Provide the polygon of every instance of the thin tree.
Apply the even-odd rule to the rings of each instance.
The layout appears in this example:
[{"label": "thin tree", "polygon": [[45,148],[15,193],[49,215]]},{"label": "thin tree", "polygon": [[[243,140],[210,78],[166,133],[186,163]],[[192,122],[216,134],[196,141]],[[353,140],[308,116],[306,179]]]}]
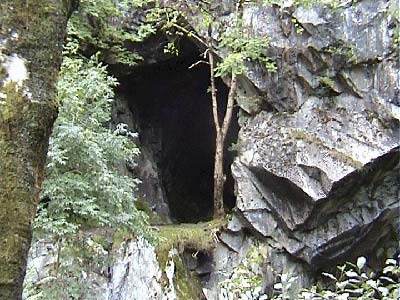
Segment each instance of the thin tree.
[{"label": "thin tree", "polygon": [[[179,36],[183,34],[192,39],[205,49],[204,55],[207,59],[207,63],[210,69],[210,81],[211,101],[214,125],[216,134],[215,144],[213,188],[213,200],[214,210],[213,215],[214,219],[223,217],[225,213],[224,206],[224,188],[226,176],[224,173],[224,153],[226,139],[232,118],[238,86],[238,77],[246,71],[244,62],[255,63],[260,63],[265,66],[267,71],[272,72],[276,69],[275,65],[270,58],[265,55],[265,50],[268,44],[267,37],[254,37],[250,30],[243,26],[243,10],[244,0],[237,3],[231,24],[221,24],[213,14],[210,2],[205,1],[198,4],[187,4],[187,11],[191,11],[195,10],[201,16],[200,28],[196,31],[189,26],[182,25],[182,18],[187,25],[188,18],[182,10],[177,11],[172,7],[162,9],[162,14],[167,20],[163,27],[168,33],[171,33],[170,29],[174,28]],[[229,87],[224,116],[220,120],[218,109],[218,105],[221,101],[217,96],[216,79],[217,76],[224,78]],[[228,54],[222,58],[217,51],[222,49],[228,50]],[[206,37],[200,36],[199,31],[207,32]],[[220,35],[217,39],[213,39],[214,34]]]},{"label": "thin tree", "polygon": [[213,200],[214,208],[213,215],[214,219],[223,217],[225,213],[224,206],[224,188],[226,177],[224,173],[224,149],[226,137],[231,123],[237,88],[237,75],[233,71],[230,76],[230,80],[228,98],[222,123],[220,122],[218,112],[218,102],[216,85],[215,80],[215,63],[214,59],[215,53],[212,44],[211,35],[211,31],[210,29],[207,38],[207,53],[210,70],[211,96],[212,104],[213,118],[216,135],[215,144],[214,171]]}]

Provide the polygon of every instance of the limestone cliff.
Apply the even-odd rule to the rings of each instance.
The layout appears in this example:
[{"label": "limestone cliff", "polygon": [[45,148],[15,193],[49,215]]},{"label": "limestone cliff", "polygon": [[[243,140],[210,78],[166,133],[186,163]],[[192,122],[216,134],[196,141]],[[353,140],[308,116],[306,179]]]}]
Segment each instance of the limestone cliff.
[{"label": "limestone cliff", "polygon": [[[362,255],[370,257],[373,267],[379,267],[379,260],[398,250],[399,224],[399,121],[400,115],[398,46],[395,41],[400,26],[396,1],[341,1],[339,5],[317,4],[309,6],[295,5],[293,1],[283,1],[279,4],[249,4],[244,6],[244,22],[256,36],[267,36],[271,42],[266,54],[276,62],[277,72],[269,73],[257,63],[249,63],[245,77],[241,75],[239,94],[237,98],[239,124],[240,128],[236,144],[237,155],[231,167],[235,190],[235,202],[230,220],[225,229],[212,231],[212,245],[204,249],[198,246],[182,244],[170,253],[179,256],[178,260],[157,257],[151,246],[142,241],[133,241],[123,244],[120,251],[113,254],[116,258],[112,273],[103,285],[107,291],[99,299],[180,299],[171,265],[178,264],[199,279],[203,292],[198,298],[210,300],[235,299],[226,282],[239,269],[257,279],[258,290],[241,299],[258,299],[259,295],[272,289],[280,274],[296,279],[294,290],[298,290],[314,281],[319,272]],[[138,131],[143,150],[137,171],[143,182],[143,200],[154,213],[163,215],[165,224],[174,221],[177,205],[182,204],[184,217],[199,220],[208,215],[200,210],[207,207],[201,195],[194,195],[199,204],[187,205],[182,197],[172,202],[168,198],[174,185],[172,164],[185,162],[173,160],[178,154],[176,145],[169,144],[169,139],[185,136],[179,131],[193,126],[185,120],[182,126],[169,121],[179,106],[193,119],[197,116],[208,117],[199,103],[198,112],[193,112],[193,102],[184,102],[192,97],[189,92],[166,104],[156,97],[172,97],[163,85],[172,85],[176,89],[201,91],[202,85],[189,85],[195,80],[185,73],[185,84],[175,85],[173,72],[181,69],[170,66],[187,63],[178,60],[165,64],[170,58],[160,51],[167,38],[158,35],[135,47],[145,58],[140,68],[129,70],[114,66],[115,73],[119,75],[126,87],[121,89],[113,121],[123,121]],[[220,20],[229,20],[234,1],[215,1],[215,12]],[[139,12],[126,15],[122,22],[127,30],[134,30]],[[135,102],[142,92],[140,77],[157,83],[146,85],[149,97],[140,102]],[[200,131],[191,145],[192,149],[207,139]],[[201,156],[199,164],[187,164],[195,169],[206,165]],[[194,185],[202,185],[207,175],[200,175]],[[196,28],[196,11],[189,21]],[[163,161],[163,149],[170,151]],[[167,76],[159,75],[167,69]],[[182,138],[177,145],[185,144]],[[139,107],[147,103],[145,110]],[[159,113],[156,106],[162,107]]]},{"label": "limestone cliff", "polygon": [[[313,277],[314,272],[361,255],[372,254],[387,239],[391,240],[399,234],[397,221],[399,214],[398,188],[399,176],[399,126],[398,45],[393,44],[393,32],[398,23],[390,13],[396,4],[392,1],[370,1],[348,2],[333,11],[329,6],[293,7],[287,1],[278,6],[266,8],[258,5],[246,7],[244,14],[245,20],[257,35],[270,37],[271,43],[270,53],[277,62],[278,72],[270,75],[258,66],[249,66],[247,77],[242,79],[242,92],[237,102],[243,111],[239,138],[240,152],[231,169],[237,185],[237,203],[228,232],[221,236],[224,245],[217,249],[234,260],[241,256],[238,250],[250,238],[248,232],[259,237],[268,249],[266,279],[281,273],[289,273],[304,279],[303,284]],[[226,270],[225,260],[216,266],[218,271]]]}]

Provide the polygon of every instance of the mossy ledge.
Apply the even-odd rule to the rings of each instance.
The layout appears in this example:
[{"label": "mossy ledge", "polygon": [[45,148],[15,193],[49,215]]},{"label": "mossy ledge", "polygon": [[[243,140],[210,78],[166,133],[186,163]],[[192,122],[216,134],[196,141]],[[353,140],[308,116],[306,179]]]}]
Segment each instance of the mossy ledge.
[{"label": "mossy ledge", "polygon": [[[150,242],[154,245],[158,263],[162,272],[161,284],[165,292],[168,288],[169,283],[166,273],[166,267],[172,261],[174,265],[174,270],[173,281],[176,294],[178,300],[201,300],[203,295],[202,288],[195,274],[192,274],[185,265],[182,254],[189,252],[195,257],[198,252],[209,253],[215,248],[218,241],[218,234],[226,227],[227,219],[217,219],[208,222],[204,222],[187,224],[172,224],[156,226],[154,228],[157,232],[155,240]],[[112,247],[115,251],[123,241],[135,239],[135,235],[125,231],[117,230],[112,233]]]},{"label": "mossy ledge", "polygon": [[[160,267],[164,270],[168,262],[172,259],[175,265],[174,284],[178,300],[198,300],[202,299],[202,291],[201,286],[195,275],[190,272],[185,266],[181,256],[185,250],[193,253],[193,255],[199,252],[204,252],[209,253],[215,246],[218,239],[217,235],[226,224],[226,220],[222,219],[218,219],[208,222],[203,222],[195,224],[179,224],[159,226],[159,241],[156,250],[157,257]],[[162,284],[166,286],[168,282],[164,271]],[[169,254],[171,249],[175,249],[178,253],[171,257]]]}]

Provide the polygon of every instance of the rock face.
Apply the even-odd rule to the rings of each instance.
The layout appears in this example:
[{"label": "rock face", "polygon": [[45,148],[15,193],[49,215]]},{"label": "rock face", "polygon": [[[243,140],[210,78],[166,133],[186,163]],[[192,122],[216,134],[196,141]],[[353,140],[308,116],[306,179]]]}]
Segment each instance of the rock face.
[{"label": "rock face", "polygon": [[[120,258],[113,264],[111,280],[109,287],[110,295],[111,296],[103,298],[110,300],[120,300],[139,299],[154,300],[162,299],[163,294],[161,284],[161,270],[157,261],[154,249],[147,242],[141,239],[131,242],[124,242],[118,251],[117,257]],[[174,298],[166,298],[171,300]]]},{"label": "rock face", "polygon": [[[238,141],[239,153],[232,166],[237,201],[227,228],[219,237],[219,243],[211,256],[214,260],[207,270],[207,276],[211,268],[211,277],[202,280],[205,297],[209,300],[233,299],[225,279],[235,276],[237,266],[249,265],[250,275],[259,278],[261,290],[250,291],[246,299],[257,299],[258,295],[273,288],[279,274],[297,278],[293,288],[294,292],[312,282],[319,271],[362,255],[373,255],[379,247],[390,246],[400,236],[399,214],[399,135],[400,101],[398,45],[392,43],[399,26],[399,19],[393,16],[397,1],[342,1],[337,9],[324,4],[297,8],[292,1],[284,1],[279,5],[245,4],[244,20],[256,35],[269,37],[270,43],[268,54],[277,64],[277,73],[268,73],[257,63],[249,63],[247,73],[240,78],[240,88],[238,98],[240,129]],[[165,289],[165,283],[171,282],[174,260],[165,267],[164,288],[160,285],[161,272],[152,249],[143,240],[124,244],[118,253],[111,280],[98,279],[99,285],[105,287],[107,297],[97,299],[174,299],[176,293],[172,285]],[[145,183],[142,193],[148,195],[157,212],[168,217],[170,213],[155,160],[150,150],[144,149],[143,156],[138,168]],[[121,100],[114,119],[128,124],[130,128],[136,128],[126,103]],[[221,21],[229,19],[233,1],[214,1]],[[31,260],[34,266],[44,264],[43,257],[38,256]],[[249,260],[249,253],[259,253],[254,261]],[[152,64],[156,56],[152,55],[148,61]],[[196,22],[196,12],[190,21]]]},{"label": "rock face", "polygon": [[[80,282],[88,292],[80,292],[87,298],[99,300],[173,300],[177,299],[174,290],[174,281],[175,269],[173,268],[174,262],[172,259],[173,253],[171,254],[164,271],[164,266],[160,267],[159,263],[156,256],[154,247],[143,239],[140,238],[135,240],[125,241],[115,250],[108,252],[102,248],[103,253],[112,258],[108,267],[102,266],[102,270],[85,270],[82,274],[82,279]],[[57,263],[57,249],[53,242],[41,240],[34,243],[29,254],[28,266],[25,290],[23,299],[37,299],[38,293],[36,287],[44,285],[54,276],[55,266]],[[69,260],[61,260],[60,264],[68,264]],[[164,279],[169,281],[167,284],[162,283]]]},{"label": "rock face", "polygon": [[[131,174],[140,179],[142,183],[139,185],[138,196],[150,209],[161,217],[165,223],[170,223],[170,212],[165,190],[161,180],[157,165],[157,161],[155,158],[154,149],[153,149],[147,145],[149,144],[138,138],[134,141],[140,148],[140,156],[135,158],[136,165],[121,166],[123,170],[127,175]],[[128,100],[121,95],[120,94],[114,102],[112,119],[114,126],[118,124],[126,124],[128,129],[133,132],[140,132],[141,136],[144,132],[138,123],[138,116],[135,116],[128,104]]]},{"label": "rock face", "polygon": [[[396,1],[377,1],[343,1],[336,8],[328,5],[295,6],[292,1],[283,1],[278,5],[245,4],[244,21],[256,35],[269,37],[270,43],[268,54],[277,64],[277,73],[267,73],[264,68],[256,63],[249,63],[247,73],[240,78],[240,87],[237,103],[240,108],[239,154],[232,166],[232,173],[236,183],[237,201],[229,227],[220,237],[220,242],[214,253],[214,271],[205,287],[206,299],[225,299],[219,291],[222,282],[231,276],[235,267],[241,264],[258,240],[264,250],[262,288],[268,291],[281,273],[298,277],[296,290],[312,282],[316,272],[362,255],[369,255],[389,240],[396,240],[399,233],[399,225],[395,223],[399,216],[398,186],[399,180],[399,121],[400,115],[398,46],[393,43],[400,20],[395,15]],[[233,5],[232,1],[215,1],[214,8],[220,21],[229,20]],[[190,22],[194,24],[199,20],[192,10]]]},{"label": "rock face", "polygon": [[[246,78],[242,78],[242,91],[237,103],[246,112],[239,135],[240,152],[231,169],[237,184],[237,206],[225,240],[229,250],[218,249],[234,261],[240,260],[238,243],[246,243],[242,233],[249,230],[270,247],[271,276],[283,271],[299,276],[304,284],[311,278],[313,272],[358,256],[368,254],[386,239],[396,234],[396,221],[399,216],[398,186],[399,180],[399,128],[400,106],[398,78],[399,74],[398,52],[392,41],[392,27],[399,23],[389,13],[395,1],[360,1],[354,4],[350,2],[335,10],[327,6],[295,7],[282,3],[280,7],[248,6],[244,12],[245,21],[257,35],[270,37],[271,45],[270,54],[276,60],[278,71],[268,75],[260,66],[250,65]],[[216,269],[227,269],[222,262]]]}]

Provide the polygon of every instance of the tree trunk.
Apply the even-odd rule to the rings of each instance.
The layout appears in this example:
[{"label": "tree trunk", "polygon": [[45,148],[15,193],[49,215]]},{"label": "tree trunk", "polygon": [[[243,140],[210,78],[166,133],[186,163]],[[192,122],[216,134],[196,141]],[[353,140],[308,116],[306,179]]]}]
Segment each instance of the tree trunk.
[{"label": "tree trunk", "polygon": [[215,219],[220,218],[224,216],[224,204],[223,197],[225,178],[223,161],[224,163],[224,137],[222,134],[222,130],[218,129],[217,130],[216,144],[215,149],[216,149],[214,161],[214,189],[213,193],[214,201],[214,214],[213,218]]},{"label": "tree trunk", "polygon": [[[216,126],[216,149],[214,161],[214,192],[213,196],[214,206],[214,219],[223,217],[225,213],[224,208],[224,186],[226,178],[224,171],[224,145],[229,128],[230,127],[237,88],[237,78],[236,74],[232,74],[227,102],[226,110],[222,126]],[[214,111],[217,112],[217,107],[216,105],[212,107]]]},{"label": "tree trunk", "polygon": [[26,268],[26,261],[31,239],[31,223],[35,215],[38,202],[49,138],[52,126],[57,114],[57,107],[55,93],[55,85],[61,60],[62,44],[65,36],[67,19],[73,0],[1,0],[0,5],[0,300],[17,300],[21,299],[23,281]]},{"label": "tree trunk", "polygon": [[210,68],[211,95],[213,118],[216,134],[214,165],[214,178],[213,201],[214,207],[213,218],[215,219],[223,217],[225,213],[224,208],[224,186],[226,177],[224,173],[224,144],[231,121],[237,88],[237,75],[234,73],[231,74],[231,79],[225,114],[223,121],[221,126],[218,114],[218,106],[217,91],[215,81],[215,74],[214,76],[215,69],[214,54],[211,39],[211,28],[210,26],[206,44],[208,48],[208,60]]}]

